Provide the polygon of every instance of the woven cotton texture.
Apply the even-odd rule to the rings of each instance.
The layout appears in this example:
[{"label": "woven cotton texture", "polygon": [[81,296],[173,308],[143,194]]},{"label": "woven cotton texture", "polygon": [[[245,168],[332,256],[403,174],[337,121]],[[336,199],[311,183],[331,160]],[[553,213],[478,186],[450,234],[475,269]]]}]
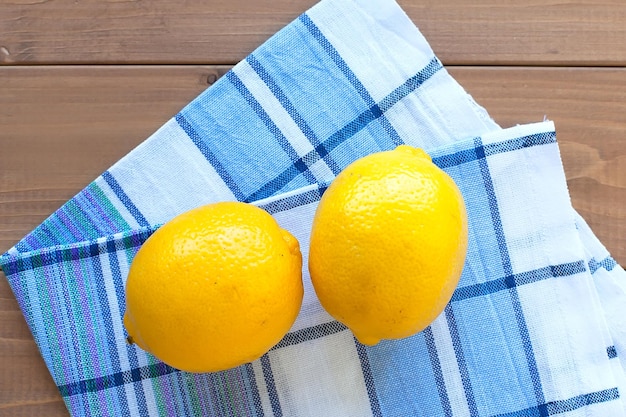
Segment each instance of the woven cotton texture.
[{"label": "woven cotton texture", "polygon": [[[0,258],[1,264],[47,365],[72,416],[550,416],[624,416],[626,319],[626,275],[570,205],[553,123],[546,122],[500,129],[446,71],[418,30],[392,0],[323,0],[266,42],[123,159],[114,165]],[[248,201],[266,209],[300,241],[305,266],[312,218],[320,197],[337,173],[356,158],[405,143],[421,147],[457,182],[464,196],[469,216],[469,250],[460,284],[442,315],[427,329],[411,338],[366,347],[356,341],[350,331],[322,310],[304,268],[305,298],[299,317],[287,336],[261,359],[231,370],[210,374],[188,374],[165,365],[137,347],[126,344],[122,318],[125,309],[124,284],[132,257],[152,232],[175,215],[202,204],[226,200]]]}]

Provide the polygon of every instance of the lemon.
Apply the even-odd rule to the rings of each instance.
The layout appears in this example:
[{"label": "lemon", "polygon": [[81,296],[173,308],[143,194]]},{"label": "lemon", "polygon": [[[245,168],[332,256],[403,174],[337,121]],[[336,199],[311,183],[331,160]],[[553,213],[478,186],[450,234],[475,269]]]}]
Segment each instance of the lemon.
[{"label": "lemon", "polygon": [[347,326],[362,344],[373,345],[384,339],[397,339],[407,337],[423,330],[443,311],[459,281],[464,264],[467,248],[467,215],[462,195],[453,180],[432,162],[430,157],[422,150],[402,144],[394,150],[371,154],[352,163],[336,177],[322,196],[313,220],[308,266],[315,291],[322,305],[333,317]]},{"label": "lemon", "polygon": [[260,208],[241,202],[221,202],[200,207],[179,215],[158,229],[140,248],[131,264],[126,284],[126,307],[124,323],[131,341],[174,368],[192,372],[213,372],[227,369],[255,360],[264,354],[286,334],[298,315],[303,298],[302,271],[302,258],[297,239],[280,227],[271,215]]}]

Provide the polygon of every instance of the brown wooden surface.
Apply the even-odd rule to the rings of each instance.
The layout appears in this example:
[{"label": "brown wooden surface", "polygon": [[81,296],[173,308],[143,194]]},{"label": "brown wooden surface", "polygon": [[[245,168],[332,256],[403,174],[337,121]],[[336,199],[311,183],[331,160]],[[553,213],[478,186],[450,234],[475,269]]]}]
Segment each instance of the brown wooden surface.
[{"label": "brown wooden surface", "polygon": [[[204,2],[68,0],[0,0],[0,252],[4,252],[68,199],[144,139],[230,67],[275,32],[316,2],[309,0],[268,0],[253,2],[214,0]],[[448,0],[398,0],[452,74],[503,127],[550,118],[555,121],[572,203],[622,265],[626,263],[626,27],[626,3],[621,0],[549,1],[482,0],[471,2]],[[0,272],[0,416],[68,416],[67,411],[42,360],[4,276]]]},{"label": "brown wooden surface", "polygon": [[[148,63],[207,64],[236,63],[271,35],[314,4],[316,0],[258,0],[254,1],[218,0],[184,3],[168,0],[0,0],[0,62],[29,64],[40,63]],[[448,64],[517,64],[521,62],[548,65],[624,65],[626,61],[626,3],[622,0],[419,0],[397,0],[401,6],[419,27],[441,59]]]}]

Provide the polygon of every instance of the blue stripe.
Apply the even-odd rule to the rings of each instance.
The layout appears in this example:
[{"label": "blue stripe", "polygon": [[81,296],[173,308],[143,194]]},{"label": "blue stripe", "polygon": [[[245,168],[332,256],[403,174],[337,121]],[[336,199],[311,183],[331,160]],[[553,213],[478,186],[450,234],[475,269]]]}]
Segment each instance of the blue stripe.
[{"label": "blue stripe", "polygon": [[383,99],[379,104],[379,106],[382,112],[386,112],[398,102],[420,87],[437,72],[443,68],[443,66],[439,60],[435,56],[429,63],[429,64],[417,73],[408,79]]},{"label": "blue stripe", "polygon": [[[44,248],[46,246],[52,246],[59,243],[58,240],[58,236],[53,233],[47,225],[48,221],[44,221],[44,222],[23,239],[14,246],[20,252],[28,252]],[[34,239],[37,244],[33,245],[30,241]]]},{"label": "blue stripe", "polygon": [[[174,391],[172,396],[173,400],[171,404],[176,411],[177,415],[188,416],[192,416],[190,406],[193,407],[190,403],[193,401],[192,397],[197,393],[192,387],[191,389]],[[181,387],[186,386],[188,387],[186,379],[182,372],[177,372],[172,374],[173,378],[169,378],[173,386]]]},{"label": "blue stripe", "polygon": [[29,252],[33,250],[35,250],[41,246],[40,244],[34,245],[28,241],[31,239],[37,239],[35,236],[35,232],[36,232],[40,231],[38,229],[42,226],[39,226],[36,230],[32,232],[14,246],[17,251],[20,252]]},{"label": "blue stripe", "polygon": [[[74,238],[72,242],[87,240],[95,238],[100,235],[98,227],[79,205],[75,196],[74,198],[65,203],[60,209],[56,211],[49,221],[57,220],[67,229]],[[88,224],[81,224],[81,216],[87,223]],[[69,208],[73,205],[73,209]]]},{"label": "blue stripe", "polygon": [[[118,309],[123,318],[125,310],[125,299],[124,280],[123,280],[117,257],[117,251],[126,249],[122,247],[118,248],[116,241],[108,240],[107,245],[108,258],[115,290]],[[135,382],[132,386],[137,399],[138,407],[141,415],[148,415],[148,409],[142,382]],[[139,365],[135,349],[127,349],[129,364],[131,368],[137,368]],[[125,337],[129,337],[125,330]]]},{"label": "blue stripe", "polygon": [[[91,203],[86,198],[82,192],[75,197],[66,203],[60,210],[65,211],[69,214],[71,214],[71,218],[76,218],[77,214],[89,223],[89,230],[83,232],[83,239],[91,239],[99,237],[104,233],[108,233],[108,230],[105,224],[98,222],[99,223],[94,222],[100,218],[94,218],[91,213],[83,207],[90,207]],[[84,229],[84,224],[79,223],[80,227]]]},{"label": "blue stripe", "polygon": [[[305,160],[318,156],[324,158],[340,145],[363,129],[370,123],[375,120],[380,120],[383,115],[383,108],[376,104],[372,104],[368,109],[363,112],[320,144],[311,152],[300,159]],[[411,82],[406,82],[383,100],[384,109],[387,110],[395,103],[421,86],[424,81],[434,74],[437,65],[433,62],[411,78]],[[292,167],[290,167],[249,196],[245,201],[256,201],[271,196],[275,190],[281,188],[287,182],[293,179],[299,172]]]},{"label": "blue stripe", "polygon": [[[370,109],[361,114],[355,119],[329,137],[329,138],[306,155],[302,159],[314,158],[316,153],[323,158],[339,145],[360,131],[369,123],[377,118],[376,113]],[[299,172],[292,166],[291,166],[248,197],[246,201],[256,201],[271,196],[276,189],[282,188],[282,186],[293,179]]]},{"label": "blue stripe", "polygon": [[309,170],[306,164],[293,147],[278,127],[238,76],[233,71],[229,71],[226,75],[227,79],[232,83],[268,129],[272,133],[283,150],[291,160],[298,173],[303,173],[310,184],[314,184],[316,180]]},{"label": "blue stripe", "polygon": [[514,151],[524,148],[556,143],[556,137],[555,132],[543,132],[535,134],[485,145],[484,146],[475,139],[477,149],[466,149],[453,153],[437,156],[433,156],[432,161],[439,167],[443,169],[476,161],[480,158],[484,158],[492,155]]},{"label": "blue stripe", "polygon": [[179,371],[161,362],[154,364],[128,370],[98,377],[79,381],[63,385],[58,386],[59,391],[63,397],[68,397],[102,390],[126,384],[130,382],[139,382],[145,379],[155,378]]},{"label": "blue stripe", "polygon": [[606,348],[608,358],[611,359],[618,357],[616,347],[613,345]]},{"label": "blue stripe", "polygon": [[594,257],[588,263],[591,274],[594,274],[598,269],[603,268],[608,271],[611,271],[618,263],[610,256],[608,256],[601,261],[597,261]]},{"label": "blue stripe", "polygon": [[379,120],[382,126],[385,131],[391,138],[394,145],[397,146],[401,145],[405,143],[399,135],[388,119],[383,115]]},{"label": "blue stripe", "polygon": [[[439,156],[432,156],[432,162],[440,168],[444,169],[465,164],[465,163],[474,162],[478,159],[479,155],[474,148],[470,149],[464,149],[454,153],[450,154],[446,154]],[[483,158],[485,155],[484,150],[480,154]]]},{"label": "blue stripe", "polygon": [[[304,135],[314,147],[318,146],[321,142],[313,130],[300,114],[284,92],[272,77],[256,58],[251,53],[246,60],[267,86]],[[328,157],[324,160],[334,174],[336,175],[342,170],[335,161]],[[308,160],[305,160],[306,165],[309,166],[321,158],[317,155]]]},{"label": "blue stripe", "polygon": [[[338,146],[359,132],[372,121],[377,119],[381,114],[379,107],[375,105],[362,113],[358,117],[336,132],[301,159],[313,158],[316,152],[322,159]],[[247,198],[247,201],[256,201],[271,196],[277,188],[281,188],[287,182],[293,179],[299,172],[292,166],[278,175],[277,177],[267,183]]]},{"label": "blue stripe", "polygon": [[306,13],[303,13],[299,18],[300,22],[305,26],[313,37],[320,45],[356,90],[358,93],[368,106],[373,106],[375,102],[366,89],[327,38],[322,33],[319,29]]},{"label": "blue stripe", "polygon": [[[121,369],[119,356],[117,346],[117,340],[112,324],[112,320],[119,320],[119,317],[112,317],[108,301],[104,280],[104,276],[99,256],[95,256],[91,261],[97,274],[96,285],[97,298],[102,311],[102,318],[104,322],[104,329],[106,342],[100,342],[107,347],[107,352],[110,356],[107,359],[111,360],[114,369],[119,370]],[[130,411],[126,400],[121,400],[120,403],[122,410],[122,415],[130,415]],[[122,386],[116,386],[117,399],[123,399],[126,395]],[[102,373],[102,363],[99,370],[98,368],[98,373]],[[99,354],[101,351],[102,346],[97,349]],[[109,252],[109,257],[112,255]]]},{"label": "blue stripe", "polygon": [[[364,101],[367,106],[371,107],[375,105],[375,101],[364,86],[356,76],[327,38],[322,33],[306,13],[301,15],[299,19],[314,37],[355,89]],[[403,143],[400,137],[386,117],[381,117],[381,125],[391,138],[394,144],[398,145]]]},{"label": "blue stripe", "polygon": [[347,330],[347,328],[343,324],[333,320],[332,322],[324,323],[298,330],[293,332],[289,332],[280,342],[270,350],[274,350],[289,346],[295,345],[303,342],[317,339]]},{"label": "blue stripe", "polygon": [[371,122],[379,118],[382,114],[378,105],[374,105],[363,112],[343,127],[330,136],[314,150],[324,157],[331,152],[338,146],[355,135],[363,129]]},{"label": "blue stripe", "polygon": [[1,258],[3,264],[2,266],[8,276],[14,274],[35,268],[43,267],[63,262],[78,260],[92,257],[107,252],[107,246],[109,241],[117,241],[125,248],[132,248],[141,246],[145,241],[159,226],[155,227],[135,230],[127,234],[109,237],[105,240],[93,241],[80,246],[64,246],[32,253],[27,256],[14,257],[9,255]]},{"label": "blue stripe", "polygon": [[148,222],[131,200],[128,196],[123,190],[120,185],[117,181],[109,171],[105,171],[101,176],[113,191],[117,197],[131,214],[135,219],[140,226],[149,226]]},{"label": "blue stripe", "polygon": [[[517,291],[514,283],[512,279],[514,276],[500,215],[496,196],[481,140],[477,137],[475,140],[475,147],[480,168],[487,195],[490,210],[504,272],[507,277],[507,282],[511,280],[509,291],[516,320],[520,334],[536,400],[539,405],[545,402],[540,378],[530,337]],[[547,411],[539,406],[540,416],[547,416]]]},{"label": "blue stripe", "polygon": [[523,417],[546,416],[550,416],[567,412],[570,412],[583,407],[595,404],[616,400],[620,398],[618,387],[608,389],[592,393],[584,394],[564,400],[559,400],[513,412],[494,415],[493,417]]},{"label": "blue stripe", "polygon": [[550,132],[541,132],[497,143],[485,145],[484,147],[486,156],[503,153],[540,145],[544,145],[556,143],[556,133],[552,131]]},{"label": "blue stripe", "polygon": [[252,394],[252,399],[255,410],[256,416],[254,417],[263,417],[264,413],[260,396],[256,380],[254,369],[251,363],[244,364],[244,368],[247,373],[247,377],[249,382],[250,382]]},{"label": "blue stripe", "polygon": [[519,286],[524,285],[554,277],[564,277],[586,272],[585,261],[579,261],[553,266],[549,266],[526,272],[510,275],[485,282],[457,288],[450,301],[454,302],[476,297],[487,295]]},{"label": "blue stripe", "polygon": [[366,348],[363,344],[360,343],[353,337],[359,359],[364,380],[369,400],[371,412],[374,417],[382,417],[382,414],[376,390],[375,383],[372,373]]},{"label": "blue stripe", "polygon": [[257,205],[271,214],[288,211],[294,208],[318,202],[327,188],[326,184],[319,187],[303,193],[300,193],[266,203]]},{"label": "blue stripe", "polygon": [[264,354],[260,359],[262,369],[266,384],[268,394],[273,414],[274,417],[282,417],[282,411],[274,379],[270,361],[268,354]]},{"label": "blue stripe", "polygon": [[[76,230],[76,225],[68,217],[64,210],[60,209],[54,213],[53,217],[48,218],[48,224],[56,224],[57,230],[62,231],[64,240],[69,237],[69,241],[72,242],[87,240],[83,236],[81,230]],[[69,232],[69,235],[63,232]]]},{"label": "blue stripe", "polygon": [[470,413],[471,416],[478,416],[478,411],[466,361],[463,349],[462,344],[453,310],[452,305],[448,304],[444,310],[446,319],[449,329],[453,348],[457,362],[465,395]]},{"label": "blue stripe", "polygon": [[[52,230],[50,228],[47,223],[48,222],[45,222],[41,224],[41,225],[37,230],[37,231],[43,232],[50,243],[50,245],[54,245],[54,244],[58,243],[58,235]],[[40,247],[36,248],[32,248],[35,249],[44,249]]]},{"label": "blue stripe", "polygon": [[186,118],[180,113],[176,115],[175,119],[179,125],[213,167],[223,181],[231,191],[237,200],[242,201],[246,198],[234,180],[230,175],[226,169],[221,163],[218,157],[213,153],[209,147],[203,140]]},{"label": "blue stripe", "polygon": [[277,191],[281,189],[289,182],[301,173],[293,164],[291,166],[257,190],[244,199],[245,202],[254,202],[274,195]]},{"label": "blue stripe", "polygon": [[431,365],[433,372],[443,412],[445,417],[452,417],[453,415],[444,379],[440,361],[431,327],[429,326],[423,331]]}]

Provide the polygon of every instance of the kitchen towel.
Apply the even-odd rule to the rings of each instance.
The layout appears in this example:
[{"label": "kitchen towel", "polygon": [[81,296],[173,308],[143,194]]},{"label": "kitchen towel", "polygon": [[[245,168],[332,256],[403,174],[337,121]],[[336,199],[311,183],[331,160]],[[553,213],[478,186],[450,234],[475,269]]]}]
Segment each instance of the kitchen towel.
[{"label": "kitchen towel", "polygon": [[[393,0],[323,0],[264,43],[120,161],[106,171],[0,258],[2,266],[51,374],[73,416],[625,416],[624,408],[625,274],[571,206],[557,146],[555,126],[550,121],[501,129],[446,71],[416,27]],[[424,148],[457,182],[466,200],[470,224],[468,257],[459,286],[443,314],[426,330],[410,338],[367,347],[357,343],[350,332],[321,309],[304,268],[305,298],[299,317],[287,336],[258,361],[220,373],[190,374],[169,367],[127,342],[123,324],[125,278],[134,254],[152,232],[175,215],[202,204],[226,200],[246,201],[264,208],[299,239],[306,263],[311,220],[319,197],[338,172],[356,158],[404,143]]]}]

